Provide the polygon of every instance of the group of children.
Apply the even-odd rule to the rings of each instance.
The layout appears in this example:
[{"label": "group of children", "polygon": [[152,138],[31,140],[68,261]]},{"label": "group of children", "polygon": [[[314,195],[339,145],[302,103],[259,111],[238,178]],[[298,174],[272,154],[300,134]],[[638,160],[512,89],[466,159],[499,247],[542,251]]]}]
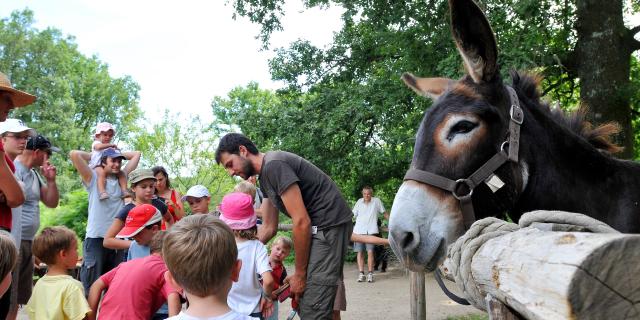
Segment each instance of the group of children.
[{"label": "group of children", "polygon": [[[128,260],[100,277],[86,293],[81,283],[69,276],[69,270],[75,269],[78,258],[77,248],[78,242],[74,232],[62,226],[44,228],[33,242],[33,254],[48,266],[47,274],[37,281],[25,310],[32,319],[163,319],[169,316],[173,319],[277,319],[277,298],[283,298],[283,293],[275,290],[284,284],[286,273],[283,263],[293,248],[291,238],[280,236],[272,242],[270,256],[264,244],[257,240],[257,218],[254,210],[255,186],[242,181],[233,193],[227,194],[216,211],[209,212],[210,196],[206,187],[198,185],[191,187],[181,199],[189,203],[192,213],[163,232],[160,227],[164,215],[151,203],[137,204],[128,211],[123,227],[117,234],[116,238],[131,239]],[[14,246],[8,235],[0,234],[1,261],[6,265],[0,267],[0,296],[15,262]],[[102,139],[102,145],[110,143],[108,139]],[[182,311],[185,302],[188,307]]]}]

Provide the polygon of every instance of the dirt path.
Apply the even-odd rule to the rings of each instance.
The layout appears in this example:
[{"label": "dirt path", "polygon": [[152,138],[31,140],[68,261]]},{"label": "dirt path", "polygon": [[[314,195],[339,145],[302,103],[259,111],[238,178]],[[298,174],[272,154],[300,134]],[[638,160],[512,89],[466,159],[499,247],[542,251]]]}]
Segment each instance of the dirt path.
[{"label": "dirt path", "polygon": [[[357,268],[355,264],[345,264],[345,283],[347,299],[347,311],[342,313],[342,319],[349,320],[404,319],[410,319],[410,304],[409,273],[397,265],[390,266],[386,273],[375,273],[375,283],[357,282]],[[481,314],[481,312],[473,307],[457,305],[442,293],[432,275],[427,275],[426,280],[427,319],[444,319],[448,317],[472,314]],[[279,319],[285,319],[291,309],[290,303],[286,301],[280,305]],[[450,290],[455,289],[453,283],[449,283]]]},{"label": "dirt path", "polygon": [[[347,300],[347,311],[342,313],[342,319],[347,320],[410,319],[409,274],[402,268],[392,263],[386,273],[375,273],[375,283],[356,282],[357,274],[357,267],[353,264],[345,264],[345,281]],[[427,319],[446,319],[447,317],[482,313],[473,307],[457,305],[442,293],[432,275],[427,275],[426,283],[427,307]],[[279,319],[285,319],[291,309],[289,300],[280,305]],[[27,320],[26,312],[21,309],[18,320]],[[454,284],[448,283],[451,290],[455,289]]]}]

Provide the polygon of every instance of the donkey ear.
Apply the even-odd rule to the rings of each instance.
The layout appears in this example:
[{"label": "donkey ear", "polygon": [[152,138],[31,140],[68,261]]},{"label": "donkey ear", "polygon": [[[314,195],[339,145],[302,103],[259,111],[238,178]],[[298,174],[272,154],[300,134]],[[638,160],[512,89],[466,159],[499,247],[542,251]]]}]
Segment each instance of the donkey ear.
[{"label": "donkey ear", "polygon": [[405,84],[417,93],[422,96],[429,97],[434,100],[438,98],[447,88],[453,81],[449,79],[445,78],[422,78],[416,77],[409,73],[404,73],[401,78]]},{"label": "donkey ear", "polygon": [[475,4],[473,0],[449,0],[452,29],[452,33],[457,47],[464,61],[465,67],[469,74],[476,83],[488,82],[492,80],[498,72],[497,67],[497,47],[494,34],[488,21],[479,7]]}]

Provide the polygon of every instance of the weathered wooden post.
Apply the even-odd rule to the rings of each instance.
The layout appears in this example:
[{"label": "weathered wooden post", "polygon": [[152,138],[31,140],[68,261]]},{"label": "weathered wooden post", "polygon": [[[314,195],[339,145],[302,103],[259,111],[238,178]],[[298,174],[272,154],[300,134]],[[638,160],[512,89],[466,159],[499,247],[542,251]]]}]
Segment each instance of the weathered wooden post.
[{"label": "weathered wooden post", "polygon": [[425,272],[416,272],[410,271],[410,287],[411,303],[410,301],[411,309],[411,314],[412,320],[426,320],[426,305],[425,282]]},{"label": "weathered wooden post", "polygon": [[[533,228],[525,228],[487,241],[478,248],[469,261],[463,262],[468,266],[473,283],[470,288],[478,288],[480,292],[493,296],[488,299],[489,311],[494,312],[492,319],[506,319],[504,311],[515,311],[524,319],[640,319],[640,249],[640,235],[612,233],[557,232],[543,231]],[[505,304],[510,309],[499,312],[502,316],[494,314],[501,307],[498,302]],[[485,310],[487,304],[482,303]]]}]

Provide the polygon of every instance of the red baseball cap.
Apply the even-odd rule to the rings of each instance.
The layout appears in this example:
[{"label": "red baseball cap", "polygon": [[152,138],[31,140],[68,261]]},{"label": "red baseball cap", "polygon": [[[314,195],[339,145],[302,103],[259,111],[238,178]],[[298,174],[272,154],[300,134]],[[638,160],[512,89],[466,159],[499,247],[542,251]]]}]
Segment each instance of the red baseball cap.
[{"label": "red baseball cap", "polygon": [[150,225],[160,222],[162,219],[162,215],[158,209],[152,205],[148,204],[144,204],[134,208],[130,210],[125,221],[125,225],[122,230],[118,233],[116,237],[121,238],[130,238],[138,234],[144,228]]},{"label": "red baseball cap", "polygon": [[256,225],[257,218],[253,206],[253,200],[251,196],[247,194],[238,192],[234,192],[224,196],[220,205],[220,210],[221,212],[220,219],[228,225],[232,230],[243,230],[251,228]]}]

